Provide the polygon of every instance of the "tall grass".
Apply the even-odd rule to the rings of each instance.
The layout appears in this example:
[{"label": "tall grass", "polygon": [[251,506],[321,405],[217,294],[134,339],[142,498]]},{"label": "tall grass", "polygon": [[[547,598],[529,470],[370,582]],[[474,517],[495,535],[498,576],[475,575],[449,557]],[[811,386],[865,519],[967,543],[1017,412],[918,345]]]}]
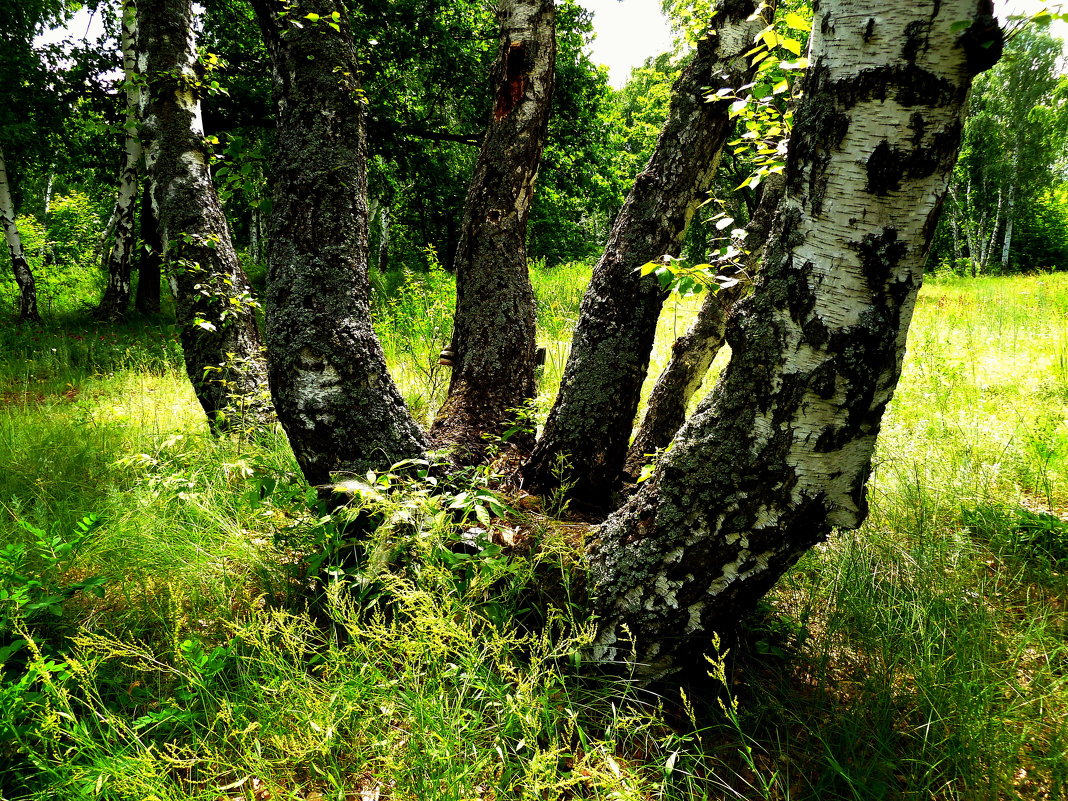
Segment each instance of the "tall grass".
[{"label": "tall grass", "polygon": [[[488,500],[485,473],[444,482],[402,470],[363,481],[354,511],[331,514],[302,482],[283,436],[270,431],[255,439],[210,439],[184,373],[172,330],[164,326],[95,327],[69,319],[56,326],[0,328],[0,794],[7,799],[710,799],[1059,798],[1068,794],[1068,489],[1068,316],[1068,278],[1055,276],[930,281],[920,299],[902,383],[886,420],[870,494],[872,516],[861,531],[839,533],[804,557],[751,620],[742,639],[711,649],[708,667],[647,690],[580,665],[590,623],[569,600],[570,582],[580,579],[582,526],[508,508],[510,499]],[[453,285],[443,270],[378,281],[375,314],[385,351],[407,398],[426,421],[447,384],[436,355],[448,340]],[[589,267],[566,265],[532,271],[539,302],[539,343],[548,350],[539,409],[544,414],[561,372]],[[693,300],[672,301],[662,320],[654,364],[661,364],[697,306]]]}]

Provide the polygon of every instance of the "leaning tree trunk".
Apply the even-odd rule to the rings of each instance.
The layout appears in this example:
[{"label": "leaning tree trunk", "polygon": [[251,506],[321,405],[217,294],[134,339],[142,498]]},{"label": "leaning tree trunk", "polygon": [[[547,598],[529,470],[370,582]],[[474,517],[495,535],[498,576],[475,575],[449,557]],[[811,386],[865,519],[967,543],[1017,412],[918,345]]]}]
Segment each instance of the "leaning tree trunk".
[{"label": "leaning tree trunk", "polygon": [[[649,397],[646,414],[627,454],[625,472],[632,480],[638,476],[651,454],[666,447],[684,422],[689,403],[703,383],[706,374],[724,342],[728,318],[735,304],[748,288],[748,283],[741,281],[733,286],[713,292],[708,290],[691,328],[673,344],[671,359],[657,381]],[[759,263],[772,221],[783,191],[783,180],[778,174],[766,178],[759,204],[745,229],[745,237],[735,244],[744,250],[749,245],[745,256],[736,267],[743,278],[754,273]]]},{"label": "leaning tree trunk", "polygon": [[142,246],[139,254],[137,270],[138,274],[134,305],[137,312],[146,315],[158,314],[161,309],[162,247],[159,230],[159,225],[152,207],[148,183],[146,181],[142,194],[139,225]]},{"label": "leaning tree trunk", "polygon": [[2,151],[0,151],[0,218],[16,282],[19,289],[18,316],[19,321],[37,321],[41,320],[37,305],[36,283],[23,249],[20,235],[16,223],[16,216]]},{"label": "leaning tree trunk", "polygon": [[493,72],[494,102],[465,203],[463,224],[455,260],[457,297],[451,346],[453,367],[448,395],[430,431],[434,444],[456,446],[456,456],[463,461],[478,461],[486,449],[483,434],[497,434],[509,422],[510,412],[535,395],[535,298],[527,270],[525,242],[528,216],[545,138],[553,87],[556,46],[554,0],[503,0],[498,11],[501,23],[500,51]]},{"label": "leaning tree trunk", "polygon": [[124,163],[121,175],[118,195],[113,215],[115,222],[113,243],[105,259],[106,285],[102,299],[96,311],[96,316],[102,319],[117,320],[126,316],[131,293],[131,276],[136,244],[135,224],[139,166],[142,158],[142,150],[138,127],[137,113],[140,106],[140,93],[136,70],[135,51],[136,33],[136,10],[132,0],[124,0],[121,10],[122,24],[121,45],[127,104]]},{"label": "leaning tree trunk", "polygon": [[271,172],[273,207],[268,239],[267,336],[271,383],[278,414],[306,478],[313,484],[326,484],[335,470],[361,473],[424,453],[424,440],[387,370],[384,355],[371,325],[364,101],[355,77],[359,72],[345,6],[323,0],[254,0],[253,5],[272,60],[278,112],[276,145]]},{"label": "leaning tree trunk", "polygon": [[[826,538],[833,527],[856,528],[866,516],[865,486],[882,417],[899,378],[906,336],[928,250],[960,142],[964,108],[972,76],[997,59],[1001,37],[989,3],[972,0],[822,0],[814,18],[810,70],[793,133],[786,169],[786,194],[775,219],[758,285],[739,310],[740,324],[728,333],[733,356],[720,381],[680,432],[645,487],[603,525],[590,549],[592,591],[600,628],[591,656],[608,661],[634,653],[648,675],[667,672],[705,645],[711,633],[732,626],[810,546]],[[963,34],[953,30],[958,19],[974,21]]]},{"label": "leaning tree trunk", "polygon": [[219,431],[258,425],[274,419],[267,388],[265,360],[249,285],[238,261],[223,213],[211,179],[199,121],[198,79],[192,27],[192,0],[140,0],[137,7],[138,47],[138,73],[146,77],[141,99],[142,136],[153,211],[159,220],[162,242],[176,305],[187,372],[213,429]]},{"label": "leaning tree trunk", "polygon": [[699,43],[695,56],[675,85],[668,117],[648,165],[637,178],[615,222],[606,250],[596,266],[583,300],[560,390],[536,449],[523,469],[531,488],[549,489],[561,478],[562,460],[576,498],[603,506],[620,478],[660,313],[665,296],[654,276],[639,278],[636,268],[663,255],[678,255],[688,223],[710,185],[721,152],[732,126],[727,101],[706,102],[707,93],[721,87],[739,88],[751,80],[753,69],[747,56],[758,33],[767,25],[761,13],[774,13],[769,4],[760,5],[754,0],[724,0],[712,21],[709,35]]}]

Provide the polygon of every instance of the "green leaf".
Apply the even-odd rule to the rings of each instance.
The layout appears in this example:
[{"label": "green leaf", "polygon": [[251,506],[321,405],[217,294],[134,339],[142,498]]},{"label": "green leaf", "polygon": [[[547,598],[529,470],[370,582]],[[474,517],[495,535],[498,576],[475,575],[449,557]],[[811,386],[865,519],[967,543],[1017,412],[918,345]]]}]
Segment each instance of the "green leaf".
[{"label": "green leaf", "polygon": [[795,55],[800,55],[802,50],[802,46],[801,42],[795,39],[780,37],[779,43],[782,47]]},{"label": "green leaf", "polygon": [[313,13],[307,13],[304,18],[314,22],[318,21],[320,19],[320,15]]},{"label": "green leaf", "polygon": [[789,12],[785,15],[784,22],[787,27],[794,30],[804,31],[806,32],[811,30],[811,22],[794,12]]}]

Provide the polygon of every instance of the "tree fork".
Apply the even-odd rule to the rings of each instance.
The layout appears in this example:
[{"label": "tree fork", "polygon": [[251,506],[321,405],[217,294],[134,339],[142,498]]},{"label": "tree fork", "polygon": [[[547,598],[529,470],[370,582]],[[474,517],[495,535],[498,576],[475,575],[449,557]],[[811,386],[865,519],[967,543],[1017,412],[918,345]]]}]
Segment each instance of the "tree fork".
[{"label": "tree fork", "polygon": [[[724,343],[729,316],[748,288],[748,283],[740,282],[733,286],[713,292],[707,292],[694,322],[689,330],[673,344],[671,359],[658,379],[649,397],[646,413],[630,447],[625,465],[625,474],[631,480],[636,479],[650,455],[668,446],[685,419],[687,408],[694,395],[702,385],[706,374]],[[745,237],[735,244],[743,250],[747,243],[754,243],[738,266],[741,273],[755,274],[767,238],[774,213],[782,196],[783,181],[780,175],[771,174],[764,182],[759,204],[745,230]]]},{"label": "tree fork", "polygon": [[[666,673],[703,650],[712,632],[732,627],[805,551],[836,528],[856,528],[866,515],[865,487],[883,414],[895,388],[925,260],[960,143],[964,108],[976,62],[965,39],[976,32],[1000,40],[1000,31],[989,32],[988,4],[974,0],[890,1],[821,0],[814,21],[809,74],[787,157],[785,196],[772,227],[762,273],[752,296],[739,309],[740,324],[728,333],[733,358],[714,389],[680,431],[644,488],[603,524],[589,550],[592,594],[600,628],[591,658],[614,661],[633,650],[646,676]],[[975,20],[963,35],[954,31],[956,21]]]},{"label": "tree fork", "polygon": [[466,198],[463,225],[454,263],[457,279],[457,299],[452,338],[453,366],[448,395],[430,431],[435,445],[455,446],[458,460],[472,462],[481,460],[485,449],[484,434],[499,434],[511,420],[511,411],[535,395],[535,298],[527,270],[525,242],[528,216],[545,139],[554,82],[555,52],[555,6],[553,0],[506,0],[500,5],[501,45],[492,76],[496,92],[490,117]]},{"label": "tree fork", "polygon": [[653,275],[640,279],[635,269],[665,254],[678,255],[687,226],[711,182],[721,152],[732,126],[727,101],[705,102],[711,86],[737,88],[750,81],[754,70],[747,55],[757,34],[768,24],[762,14],[773,14],[773,3],[759,4],[753,0],[724,0],[710,23],[708,35],[699,43],[695,56],[676,83],[667,120],[648,165],[637,178],[615,222],[605,252],[597,264],[583,300],[560,390],[540,440],[522,471],[532,489],[550,490],[559,481],[559,460],[564,459],[577,499],[605,507],[620,479],[659,316],[666,295]]}]

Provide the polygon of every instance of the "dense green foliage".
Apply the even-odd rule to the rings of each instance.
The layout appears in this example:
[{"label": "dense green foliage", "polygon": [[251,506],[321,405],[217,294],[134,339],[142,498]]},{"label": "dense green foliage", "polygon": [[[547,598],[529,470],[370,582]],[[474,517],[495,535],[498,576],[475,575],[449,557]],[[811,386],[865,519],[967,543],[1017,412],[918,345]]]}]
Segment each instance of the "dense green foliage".
[{"label": "dense green foliage", "polygon": [[[1041,32],[1022,31],[1011,39],[1001,62],[978,77],[973,88],[961,155],[956,169],[934,258],[956,270],[974,275],[993,270],[1010,271],[1058,268],[1068,263],[1068,211],[1064,195],[1067,162],[1063,158],[1068,135],[1068,82],[1058,74],[1063,60],[1061,41]],[[1005,259],[1006,237],[1009,251]]]}]

